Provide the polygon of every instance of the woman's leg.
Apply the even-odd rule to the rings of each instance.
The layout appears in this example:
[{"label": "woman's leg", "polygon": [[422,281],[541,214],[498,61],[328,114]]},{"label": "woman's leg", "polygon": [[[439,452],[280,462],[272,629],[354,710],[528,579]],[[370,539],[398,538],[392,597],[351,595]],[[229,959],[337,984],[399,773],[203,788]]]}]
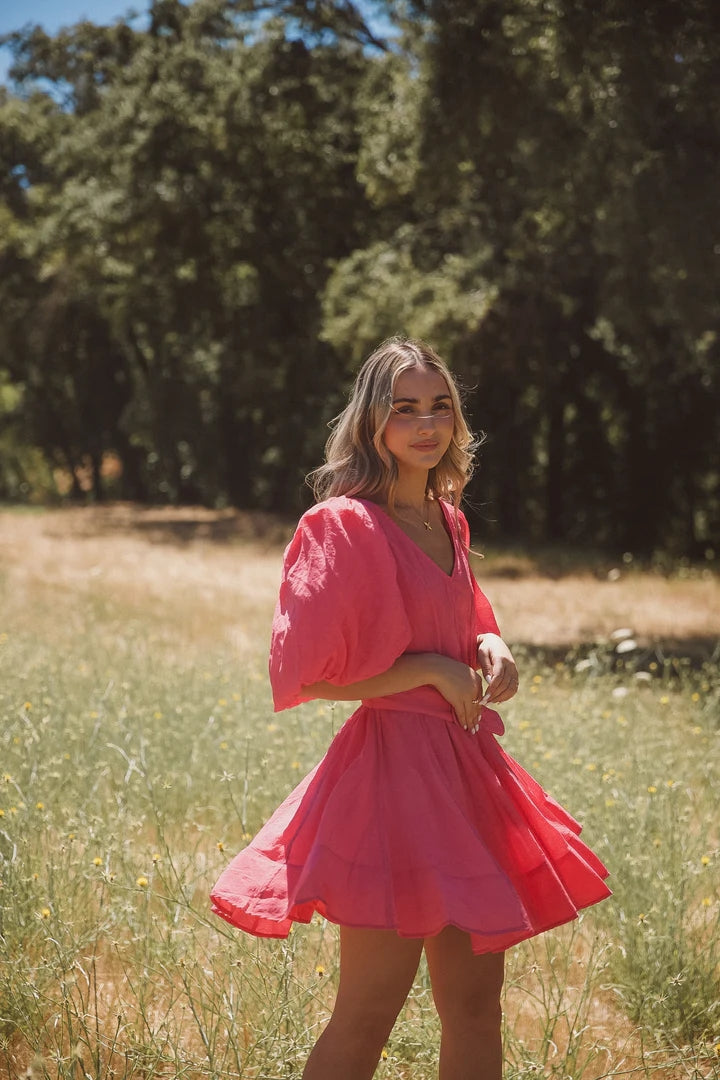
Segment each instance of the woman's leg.
[{"label": "woman's leg", "polygon": [[501,1016],[500,996],[504,972],[504,953],[490,953],[476,956],[472,952],[469,934],[449,925],[436,936],[424,941],[434,999],[442,1025],[439,1080],[501,1080],[502,1072]]},{"label": "woman's leg", "polygon": [[341,928],[340,978],[338,993],[332,1017],[312,1051],[303,1074],[303,1080],[371,1080],[384,1045],[413,983],[423,948],[423,939],[400,938],[394,931]]}]

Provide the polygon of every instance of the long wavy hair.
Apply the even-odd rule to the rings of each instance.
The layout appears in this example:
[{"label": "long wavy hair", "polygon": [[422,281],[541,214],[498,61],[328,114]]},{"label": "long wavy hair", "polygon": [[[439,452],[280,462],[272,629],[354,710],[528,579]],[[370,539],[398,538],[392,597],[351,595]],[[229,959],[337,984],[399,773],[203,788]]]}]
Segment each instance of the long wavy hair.
[{"label": "long wavy hair", "polygon": [[376,501],[384,499],[391,511],[394,507],[398,475],[397,462],[385,445],[383,435],[390,416],[395,383],[401,373],[416,366],[435,368],[446,380],[454,411],[454,428],[451,443],[437,466],[429,471],[426,493],[431,498],[443,498],[458,508],[465,487],[473,471],[475,450],[482,440],[475,438],[465,419],[459,389],[448,367],[429,345],[422,341],[397,336],[384,341],[367,359],[358,373],[348,404],[341,414],[331,422],[332,432],[326,445],[324,464],[311,472],[307,479],[318,501],[340,495],[364,497]]}]

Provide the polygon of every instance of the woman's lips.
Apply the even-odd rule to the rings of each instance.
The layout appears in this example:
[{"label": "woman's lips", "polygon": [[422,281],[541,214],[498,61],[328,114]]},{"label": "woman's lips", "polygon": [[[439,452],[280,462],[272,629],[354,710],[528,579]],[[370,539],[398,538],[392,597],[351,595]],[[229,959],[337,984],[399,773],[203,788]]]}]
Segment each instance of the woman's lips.
[{"label": "woman's lips", "polygon": [[438,444],[437,442],[424,442],[420,443],[412,444],[412,448],[420,450],[433,450],[437,448]]}]

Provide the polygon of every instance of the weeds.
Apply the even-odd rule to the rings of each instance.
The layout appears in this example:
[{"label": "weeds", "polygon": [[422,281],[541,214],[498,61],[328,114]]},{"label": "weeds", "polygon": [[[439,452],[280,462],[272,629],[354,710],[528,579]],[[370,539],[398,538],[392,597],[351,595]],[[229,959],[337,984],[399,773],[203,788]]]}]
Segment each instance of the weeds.
[{"label": "weeds", "polygon": [[[229,635],[189,629],[156,604],[144,618],[133,598],[98,584],[78,595],[37,580],[20,590],[11,574],[1,588],[5,618],[0,643],[0,1077],[114,1080],[162,1078],[283,1080],[300,1076],[305,1058],[330,1012],[337,982],[337,929],[319,920],[292,932],[287,942],[260,941],[234,931],[209,913],[207,894],[223,865],[322,754],[347,711],[316,702],[274,717],[264,670],[269,605],[256,602],[242,628],[243,640],[259,643],[239,660]],[[718,690],[713,670],[661,664],[646,680],[627,670],[535,662],[526,662],[523,694],[505,710],[507,748],[583,822],[587,839],[609,865],[614,896],[572,924],[519,946],[509,954],[505,1004],[506,1079],[600,1080],[609,1077],[708,1078],[719,1075],[720,1054],[720,837],[718,833]],[[425,1080],[435,1076],[439,1034],[425,964],[391,1037],[377,1075]],[[194,597],[187,596],[185,611],[191,624]]]}]

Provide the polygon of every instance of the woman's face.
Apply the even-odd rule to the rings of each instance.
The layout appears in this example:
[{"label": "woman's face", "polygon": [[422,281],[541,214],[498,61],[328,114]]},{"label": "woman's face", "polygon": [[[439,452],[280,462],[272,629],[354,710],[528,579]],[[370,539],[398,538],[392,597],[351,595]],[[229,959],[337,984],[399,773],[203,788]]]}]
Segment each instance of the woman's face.
[{"label": "woman's face", "polygon": [[455,417],[453,403],[446,380],[435,368],[417,365],[402,372],[395,381],[392,402],[392,411],[383,434],[384,444],[396,460],[400,474],[421,471],[427,472],[438,464],[450,445],[453,435]]}]

